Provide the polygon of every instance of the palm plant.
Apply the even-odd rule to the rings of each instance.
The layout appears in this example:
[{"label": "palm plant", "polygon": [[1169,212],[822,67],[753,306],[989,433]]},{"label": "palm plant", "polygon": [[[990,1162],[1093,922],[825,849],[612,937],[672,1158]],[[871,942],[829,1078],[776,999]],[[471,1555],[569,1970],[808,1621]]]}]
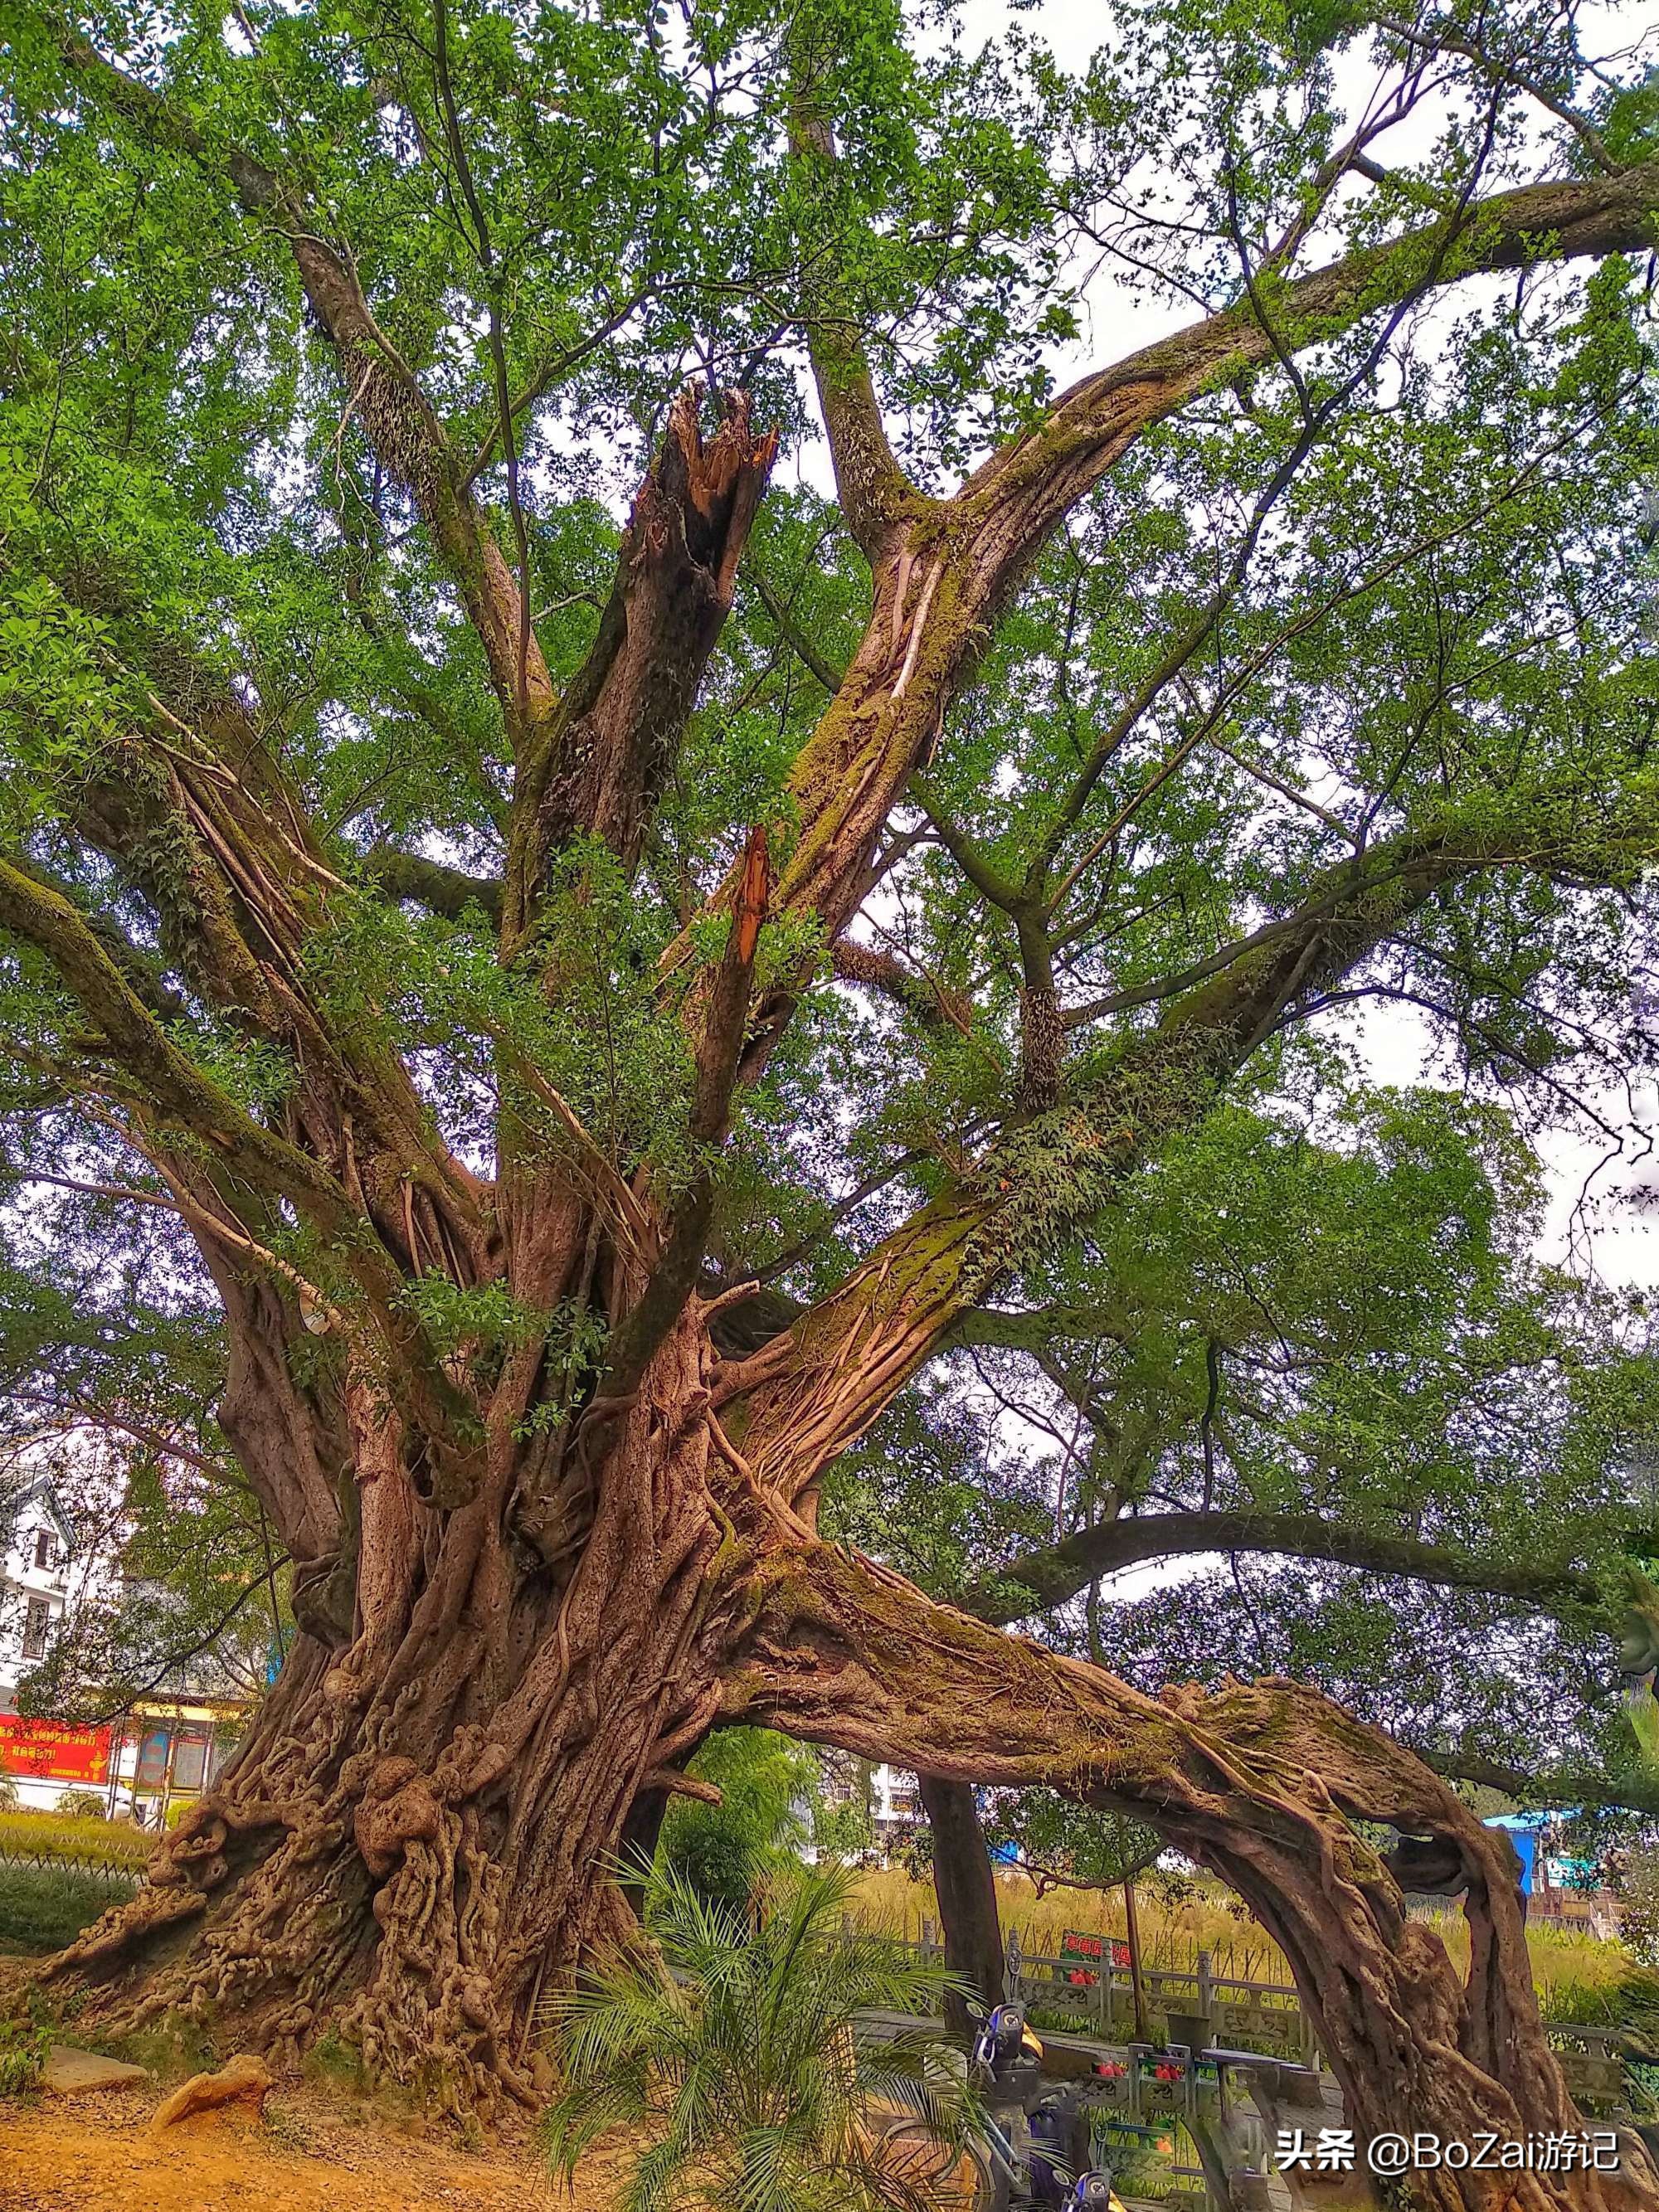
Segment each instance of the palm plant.
[{"label": "palm plant", "polygon": [[[729,2212],[934,2212],[974,2201],[953,2170],[979,2112],[964,2078],[921,2033],[890,2039],[867,2030],[859,2016],[868,2010],[933,2013],[953,1980],[884,1941],[847,1931],[840,1923],[856,1879],[844,1869],[764,1876],[747,1911],[706,1897],[675,1867],[659,1863],[641,1874],[645,1916],[655,1948],[604,1961],[552,2006],[552,2050],[566,2085],[543,2119],[539,2137],[553,2166],[568,2182],[585,2149],[611,2128],[626,2127],[641,2143],[618,2212],[682,2212],[682,2208],[719,2205]],[[919,2158],[916,2131],[886,2139],[896,2111],[924,2113],[941,2148]]]}]

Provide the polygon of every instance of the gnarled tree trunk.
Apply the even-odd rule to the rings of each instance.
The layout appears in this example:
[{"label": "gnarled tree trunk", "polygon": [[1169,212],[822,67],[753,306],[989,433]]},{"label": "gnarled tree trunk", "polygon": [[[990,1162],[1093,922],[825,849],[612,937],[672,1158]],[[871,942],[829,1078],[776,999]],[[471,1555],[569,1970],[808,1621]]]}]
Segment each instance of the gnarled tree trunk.
[{"label": "gnarled tree trunk", "polygon": [[592,1419],[577,1455],[603,1441],[605,1479],[564,1573],[552,1574],[503,1525],[499,1486],[457,1512],[430,1516],[393,1454],[356,1473],[362,1496],[359,1590],[383,1589],[343,1649],[302,1634],[234,1764],[157,1850],[137,1900],[107,1915],[49,1969],[54,1984],[100,1990],[99,2018],[125,2027],[182,2006],[235,2024],[234,2034],[291,2058],[326,2031],[357,2047],[371,2070],[404,2079],[423,2075],[455,2103],[532,2092],[526,2057],[532,2006],[545,1978],[633,1923],[611,1873],[638,1810],[679,1782],[675,1763],[702,1737],[719,1707],[721,1644],[707,1629],[732,1559],[706,1480],[709,1446],[697,1335],[683,1328],[659,1354],[635,1403]]}]

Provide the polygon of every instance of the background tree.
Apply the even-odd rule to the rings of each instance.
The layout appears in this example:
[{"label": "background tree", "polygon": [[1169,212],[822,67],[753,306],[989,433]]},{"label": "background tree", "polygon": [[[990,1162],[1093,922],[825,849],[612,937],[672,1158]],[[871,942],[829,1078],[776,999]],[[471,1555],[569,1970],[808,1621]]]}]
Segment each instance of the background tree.
[{"label": "background tree", "polygon": [[[935,1368],[931,1403],[896,1409],[836,1472],[836,1525],[989,1620],[1041,1618],[1049,1637],[1143,1683],[1279,1673],[1312,1681],[1421,1749],[1440,1771],[1536,1806],[1653,1808],[1656,1777],[1627,1719],[1619,1650],[1635,1555],[1647,1547],[1654,1376],[1645,1304],[1540,1266],[1537,1165],[1511,1117],[1447,1094],[1350,1096],[1317,1141],[1302,1113],[1218,1115],[1127,1202],[1044,1315],[978,1314]],[[999,1832],[1024,1839],[1035,1861],[1117,1868],[1111,1832],[1042,1797],[1027,1811],[1004,1801]],[[1138,1599],[1102,1598],[1102,1577],[1155,1562],[1180,1561],[1180,1579]],[[951,1823],[975,1850],[969,1792]],[[954,1963],[968,1963],[982,1936],[962,1929]]]},{"label": "background tree", "polygon": [[688,1778],[706,1786],[708,1800],[684,1799],[668,1806],[658,1845],[658,1861],[707,1899],[741,1910],[764,1874],[799,1863],[799,1849],[812,1838],[812,1811],[817,1795],[817,1767],[811,1753],[770,1730],[733,1729],[717,1731],[690,1763]]},{"label": "background tree", "polygon": [[177,1241],[125,1235],[113,1201],[95,1193],[58,1198],[60,1182],[32,1181],[35,1168],[19,1157],[8,1163],[9,1179],[30,1195],[13,1206],[0,1236],[0,1390],[14,1443],[14,1487],[46,1473],[75,1526],[65,1608],[50,1647],[19,1682],[21,1711],[101,1723],[178,1680],[180,1668],[216,1668],[230,1690],[257,1699],[292,1638],[287,1559],[273,1525],[213,1417],[224,1378],[223,1318],[208,1285],[177,1277]]},{"label": "background tree", "polygon": [[[297,1642],[233,1771],[185,1821],[155,1880],[52,1969],[105,2024],[204,2002],[287,2056],[326,2029],[458,2099],[532,2089],[520,2053],[542,1979],[631,1923],[602,1867],[715,1723],[757,1722],[956,1781],[1045,1784],[1150,1824],[1234,1883],[1285,1949],[1358,2126],[1553,2128],[1572,2114],[1536,2019],[1513,1879],[1493,1841],[1421,1761],[1311,1690],[1274,1680],[1161,1694],[948,1607],[814,1527],[824,1475],[971,1322],[1040,1314],[1106,1249],[1126,1207],[1245,1112],[1351,1096],[1330,1055],[1358,997],[1405,995],[1540,1100],[1650,1050],[1630,988],[1645,957],[1657,811],[1642,560],[1654,411],[1642,329],[1659,182],[1640,68],[1585,58],[1571,26],[1524,12],[1395,21],[1125,6],[1080,76],[1019,34],[989,47],[861,5],[641,16],[466,4],[87,11],[15,0],[5,9],[3,572],[7,1109],[29,1173],[94,1187],[167,1249],[161,1312],[205,1277],[227,1333],[217,1422],[291,1560]],[[1358,1822],[1440,1838],[1468,1872],[1468,1980],[1401,1902]],[[1097,264],[1140,292],[1167,334],[1053,389]],[[838,499],[764,487],[817,422]],[[1578,2211],[1653,2201],[1650,2178],[1572,2177]],[[1419,2180],[1425,2203],[1472,2203],[1464,2178]],[[1595,1574],[1574,1521],[1561,1570]]]}]

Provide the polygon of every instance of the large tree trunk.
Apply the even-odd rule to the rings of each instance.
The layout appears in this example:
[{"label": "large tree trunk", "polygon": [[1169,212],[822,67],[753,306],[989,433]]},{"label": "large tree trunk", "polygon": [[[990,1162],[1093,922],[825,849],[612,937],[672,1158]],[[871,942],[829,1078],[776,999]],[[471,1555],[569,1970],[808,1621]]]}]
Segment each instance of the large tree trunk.
[{"label": "large tree trunk", "polygon": [[[288,2064],[325,2034],[353,2047],[372,2077],[416,2082],[442,2107],[456,2111],[536,2094],[528,2045],[532,2013],[547,1972],[632,1925],[622,1893],[604,1869],[624,1846],[629,1812],[642,1790],[672,1691],[672,1607],[640,1609],[640,1634],[618,1636],[574,1668],[582,1686],[538,1698],[538,1743],[491,1786],[468,1789],[489,1747],[481,1700],[435,1744],[422,1698],[405,1698],[389,1670],[374,1686],[347,1680],[313,1639],[301,1638],[231,1774],[192,1808],[151,1862],[146,1887],[51,1963],[50,1981],[92,1993],[88,2018],[116,2034],[181,2009],[209,2021],[233,2048],[253,2045]],[[477,1660],[477,1638],[457,1622],[425,1644],[434,1681],[465,1680]]]},{"label": "large tree trunk", "polygon": [[[708,1487],[702,1339],[684,1328],[661,1351],[635,1400],[591,1410],[564,1459],[586,1524],[560,1574],[516,1534],[512,1482],[498,1481],[475,1504],[444,1516],[426,1512],[383,1439],[356,1469],[362,1510],[355,1637],[343,1650],[303,1634],[234,1764],[155,1853],[137,1899],[109,1912],[46,1970],[50,1984],[82,1990],[101,2031],[116,2033],[179,2008],[211,2014],[228,2036],[291,2060],[325,2033],[355,2047],[375,2075],[415,2080],[453,2106],[534,2094],[527,2048],[536,1999],[550,1976],[635,1925],[612,1870],[719,1709],[720,1636],[705,1637],[707,1610],[728,1582],[732,1559]],[[376,1589],[376,1571],[405,1559],[419,1571]]]},{"label": "large tree trunk", "polygon": [[[933,1838],[933,1869],[947,1966],[969,1984],[984,2006],[995,2007],[1004,1994],[1005,1955],[994,1881],[972,1785],[923,1771],[917,1778]],[[970,2025],[966,2001],[954,1990],[946,1996],[946,2025],[960,2034]]]},{"label": "large tree trunk", "polygon": [[[941,828],[969,882],[1020,924],[1026,1066],[994,1138],[811,1308],[746,1358],[718,1359],[699,1297],[730,1111],[890,858],[893,815],[1042,544],[1138,440],[1196,397],[1281,355],[1252,296],[1079,383],[945,500],[922,493],[895,459],[827,235],[801,302],[848,523],[871,564],[871,619],[787,787],[793,827],[775,884],[765,829],[728,822],[726,880],[658,964],[650,1005],[680,1021],[687,1146],[658,1150],[654,1121],[592,1130],[554,1087],[516,1002],[457,988],[454,1070],[495,1055],[494,1177],[487,1181],[440,1141],[431,1076],[325,987],[353,896],[336,839],[309,823],[263,718],[168,638],[121,734],[64,826],[151,904],[168,958],[224,1023],[293,1074],[277,1113],[248,1111],[175,1036],[173,988],[149,988],[149,929],[118,958],[76,896],[0,857],[0,926],[46,957],[88,1019],[53,1077],[152,1164],[222,1292],[233,1355],[219,1419],[295,1562],[299,1645],[234,1767],[157,1852],[148,1886],[46,1969],[106,2033],[180,2005],[215,2013],[228,2035],[290,2056],[331,2032],[392,2076],[427,2076],[450,2102],[530,2094],[537,1991],[630,1923],[607,1856],[639,1836],[713,1721],[752,1717],[953,1782],[1046,1783],[1140,1816],[1231,1882],[1285,1948],[1358,2130],[1517,2134],[1577,2125],[1536,2014],[1514,1881],[1492,1840],[1419,1761],[1293,1684],[1170,1692],[1164,1701],[929,1602],[898,1577],[815,1543],[812,1487],[978,1304],[1066,1241],[1202,1115],[1270,1036],[1308,1012],[1430,900],[1501,866],[1622,884],[1655,845],[1644,786],[1610,809],[1571,787],[1405,826],[1325,872],[1224,959],[1168,979],[1156,1023],[1063,1067],[1052,962],[1066,853],[1108,756],[1086,763],[1015,885]],[[497,915],[501,958],[568,1024],[598,1023],[555,915],[586,838],[635,867],[724,622],[775,447],[735,391],[707,444],[687,394],[634,505],[592,648],[561,696],[534,632],[528,538],[514,574],[460,442],[380,328],[352,254],[301,185],[60,26],[64,63],[121,127],[212,173],[268,237],[286,240],[314,324],[337,354],[347,425],[410,501],[477,637],[514,763],[504,879],[483,887],[412,854],[382,879]],[[1652,165],[1460,202],[1458,252],[1442,219],[1286,281],[1279,323],[1325,340],[1450,271],[1522,270],[1558,255],[1647,251],[1659,182]],[[1409,2191],[1432,2212],[1627,2212],[1659,2195],[1644,2159],[1628,2177],[1424,2175]],[[1449,1845],[1466,1874],[1473,1966],[1465,1984],[1358,1829],[1377,1820]],[[799,79],[791,133],[804,215],[835,156],[828,121]],[[596,1398],[557,1327],[573,1311],[604,1334],[608,1366]]]}]

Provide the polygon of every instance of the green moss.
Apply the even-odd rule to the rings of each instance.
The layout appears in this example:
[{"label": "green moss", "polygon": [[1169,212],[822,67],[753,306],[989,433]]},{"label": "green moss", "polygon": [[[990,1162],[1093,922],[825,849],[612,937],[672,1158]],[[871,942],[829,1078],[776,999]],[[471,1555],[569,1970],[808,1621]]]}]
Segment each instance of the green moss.
[{"label": "green moss", "polygon": [[185,2080],[198,2073],[216,2069],[227,2057],[216,2041],[210,2011],[205,2018],[177,2008],[128,2035],[94,2044],[94,2048],[145,2068],[163,2086]]}]

